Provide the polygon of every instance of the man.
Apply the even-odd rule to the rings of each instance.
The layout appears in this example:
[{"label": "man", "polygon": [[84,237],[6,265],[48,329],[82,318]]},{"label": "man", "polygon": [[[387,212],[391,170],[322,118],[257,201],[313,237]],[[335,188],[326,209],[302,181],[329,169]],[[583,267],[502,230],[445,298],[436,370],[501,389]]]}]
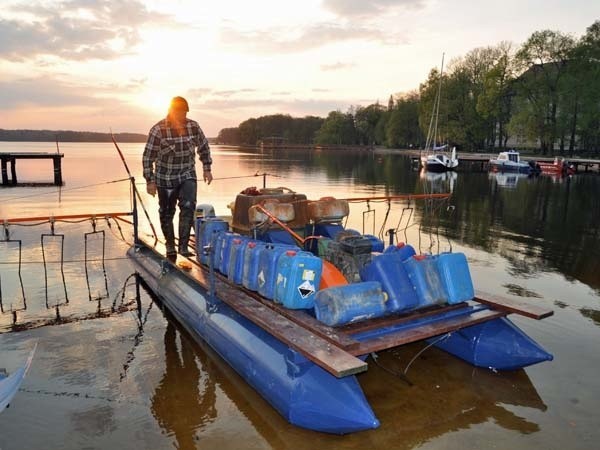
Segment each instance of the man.
[{"label": "man", "polygon": [[209,185],[212,180],[211,166],[212,161],[208,142],[198,123],[187,118],[189,107],[187,101],[182,97],[173,97],[167,117],[156,124],[151,128],[143,155],[143,175],[147,182],[146,191],[154,197],[158,192],[160,224],[166,241],[166,256],[171,259],[176,257],[175,239],[173,222],[177,200],[179,208],[179,253],[184,256],[191,256],[188,246],[191,228],[193,224],[196,203],[197,179],[195,168],[195,148],[203,165],[203,179]]}]

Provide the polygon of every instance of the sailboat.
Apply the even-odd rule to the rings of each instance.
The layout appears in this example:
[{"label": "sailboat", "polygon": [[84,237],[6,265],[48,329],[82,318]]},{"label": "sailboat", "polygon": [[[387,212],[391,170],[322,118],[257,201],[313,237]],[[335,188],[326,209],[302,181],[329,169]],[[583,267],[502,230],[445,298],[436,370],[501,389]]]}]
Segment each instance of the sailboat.
[{"label": "sailboat", "polygon": [[444,56],[443,54],[438,89],[434,103],[426,143],[425,150],[427,154],[421,156],[421,164],[427,171],[440,172],[455,170],[459,162],[456,156],[456,149],[454,146],[450,154],[447,153],[448,148],[447,144],[436,146],[436,142],[438,137],[438,122],[444,62]]}]

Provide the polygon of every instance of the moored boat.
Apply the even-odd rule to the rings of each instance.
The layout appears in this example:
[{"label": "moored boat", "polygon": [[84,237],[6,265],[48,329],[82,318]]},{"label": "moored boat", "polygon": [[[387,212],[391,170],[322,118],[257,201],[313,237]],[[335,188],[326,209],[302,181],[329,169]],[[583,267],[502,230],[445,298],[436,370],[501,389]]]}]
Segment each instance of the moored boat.
[{"label": "moored boat", "polygon": [[349,211],[348,200],[326,198],[310,202],[303,194],[281,188],[237,195],[232,218],[205,217],[197,220],[195,249],[198,260],[184,259],[192,265],[189,271],[181,270],[176,261],[167,261],[162,246],[139,241],[128,253],[148,285],[195,338],[206,342],[249,384],[291,423],[309,429],[331,433],[347,433],[376,428],[379,424],[355,376],[369,367],[365,360],[370,354],[412,342],[430,339],[436,346],[476,366],[512,370],[553,358],[505,317],[512,312],[540,319],[552,313],[534,306],[521,305],[475,293],[470,280],[466,259],[463,254],[419,255],[408,245],[391,245],[386,248],[377,237],[346,229],[342,224]]},{"label": "moored boat", "polygon": [[421,164],[427,171],[436,172],[446,172],[455,170],[458,166],[459,162],[456,156],[456,148],[453,147],[450,155],[440,152],[441,149],[434,149],[433,153],[421,157]]},{"label": "moored boat", "polygon": [[568,163],[564,158],[560,158],[556,157],[552,163],[539,161],[538,164],[539,168],[543,174],[556,175],[561,176],[572,175],[576,173],[575,169],[573,165]]},{"label": "moored boat", "polygon": [[519,152],[512,150],[500,152],[496,158],[492,158],[489,162],[491,170],[495,171],[504,172],[535,173],[540,171],[537,165],[534,161],[522,161]]}]

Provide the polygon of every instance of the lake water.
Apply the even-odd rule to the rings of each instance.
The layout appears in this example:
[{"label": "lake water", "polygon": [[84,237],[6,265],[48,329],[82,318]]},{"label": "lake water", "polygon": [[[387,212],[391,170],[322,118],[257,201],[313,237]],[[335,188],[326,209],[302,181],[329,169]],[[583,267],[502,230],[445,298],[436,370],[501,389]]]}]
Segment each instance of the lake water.
[{"label": "lake water", "polygon": [[[427,349],[409,368],[411,387],[374,363],[358,378],[381,424],[379,429],[347,436],[330,436],[292,427],[210,349],[193,341],[136,281],[132,265],[125,256],[132,227],[98,217],[94,231],[91,221],[55,224],[54,235],[48,223],[9,227],[10,242],[0,242],[0,272],[2,284],[2,313],[0,317],[0,368],[15,369],[37,341],[38,345],[33,365],[11,407],[0,415],[0,449],[192,448],[215,449],[375,449],[504,448],[593,449],[600,440],[598,400],[600,396],[600,175],[577,175],[569,179],[531,178],[463,171],[447,175],[422,174],[411,169],[410,160],[394,153],[280,152],[276,154],[217,146],[213,148],[215,182],[199,185],[199,201],[214,204],[218,214],[228,214],[227,206],[244,187],[262,185],[262,177],[234,178],[267,171],[269,186],[286,186],[314,198],[329,195],[344,197],[453,191],[450,201],[426,203],[393,202],[384,230],[397,227],[400,237],[424,251],[462,251],[467,253],[476,289],[513,298],[521,298],[554,309],[555,315],[541,322],[513,316],[513,321],[555,356],[555,360],[516,372],[495,373],[473,367],[436,349]],[[83,213],[127,212],[131,209],[129,184],[121,180],[127,176],[113,146],[105,143],[62,144],[64,187],[0,187],[0,219]],[[378,234],[386,213],[387,203],[354,204],[348,225]],[[52,181],[50,161],[19,161],[17,171],[21,182]],[[400,371],[425,345],[418,343],[379,354],[382,366]],[[141,181],[141,144],[121,145],[135,177]],[[53,143],[0,143],[0,151],[53,151]],[[152,221],[158,226],[156,199],[144,196]],[[21,284],[18,271],[18,239],[22,246]],[[143,233],[150,233],[149,225],[143,221]],[[102,264],[102,238],[106,239]]]}]

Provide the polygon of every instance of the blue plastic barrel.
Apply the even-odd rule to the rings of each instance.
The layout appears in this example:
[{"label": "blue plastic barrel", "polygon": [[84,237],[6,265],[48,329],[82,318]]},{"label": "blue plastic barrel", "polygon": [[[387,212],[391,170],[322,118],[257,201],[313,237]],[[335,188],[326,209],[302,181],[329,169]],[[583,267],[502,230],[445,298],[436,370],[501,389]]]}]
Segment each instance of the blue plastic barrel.
[{"label": "blue plastic barrel", "polygon": [[258,291],[258,272],[260,252],[265,247],[265,243],[255,241],[251,241],[246,244],[246,249],[244,253],[242,283],[245,288],[254,291]]},{"label": "blue plastic barrel", "polygon": [[238,285],[242,285],[243,275],[244,254],[247,247],[247,245],[250,240],[248,237],[240,236],[233,239],[231,244],[227,277],[234,283]]},{"label": "blue plastic barrel", "polygon": [[448,303],[453,304],[473,299],[475,295],[472,281],[466,257],[463,253],[442,253],[437,258],[437,262],[438,268],[443,285],[448,298]]},{"label": "blue plastic barrel", "polygon": [[388,300],[386,303],[386,309],[390,312],[407,311],[419,307],[419,299],[407,272],[405,265],[402,263],[405,252],[397,251],[386,253],[373,257],[372,262],[366,266],[361,271],[361,279],[364,281],[375,281],[380,283],[383,290],[388,296]]},{"label": "blue plastic barrel", "polygon": [[277,265],[276,286],[274,300],[291,309],[306,309],[313,308],[315,293],[319,287],[322,270],[322,260],[311,253],[307,252],[297,252],[293,250],[288,250],[280,256]]},{"label": "blue plastic barrel", "polygon": [[439,304],[444,304],[448,302],[448,297],[446,293],[438,270],[437,257],[429,255],[420,255],[422,256],[408,258],[403,263],[406,268],[409,278],[416,291],[419,301],[419,307],[424,307]]},{"label": "blue plastic barrel", "polygon": [[337,326],[360,321],[384,315],[386,311],[385,300],[385,295],[382,290],[381,284],[374,281],[369,281],[328,288],[318,291],[315,297],[315,315],[318,320],[330,326]]},{"label": "blue plastic barrel", "polygon": [[294,250],[299,251],[299,248],[285,245],[273,244],[267,244],[260,252],[259,259],[257,280],[258,278],[258,293],[269,299],[274,299],[277,275],[277,265],[279,257],[288,250]]},{"label": "blue plastic barrel", "polygon": [[204,253],[204,248],[213,244],[214,233],[228,231],[229,226],[227,222],[224,220],[216,218],[200,218],[196,220],[195,236],[196,234],[196,257],[199,262],[208,266],[208,262],[209,255]]}]

